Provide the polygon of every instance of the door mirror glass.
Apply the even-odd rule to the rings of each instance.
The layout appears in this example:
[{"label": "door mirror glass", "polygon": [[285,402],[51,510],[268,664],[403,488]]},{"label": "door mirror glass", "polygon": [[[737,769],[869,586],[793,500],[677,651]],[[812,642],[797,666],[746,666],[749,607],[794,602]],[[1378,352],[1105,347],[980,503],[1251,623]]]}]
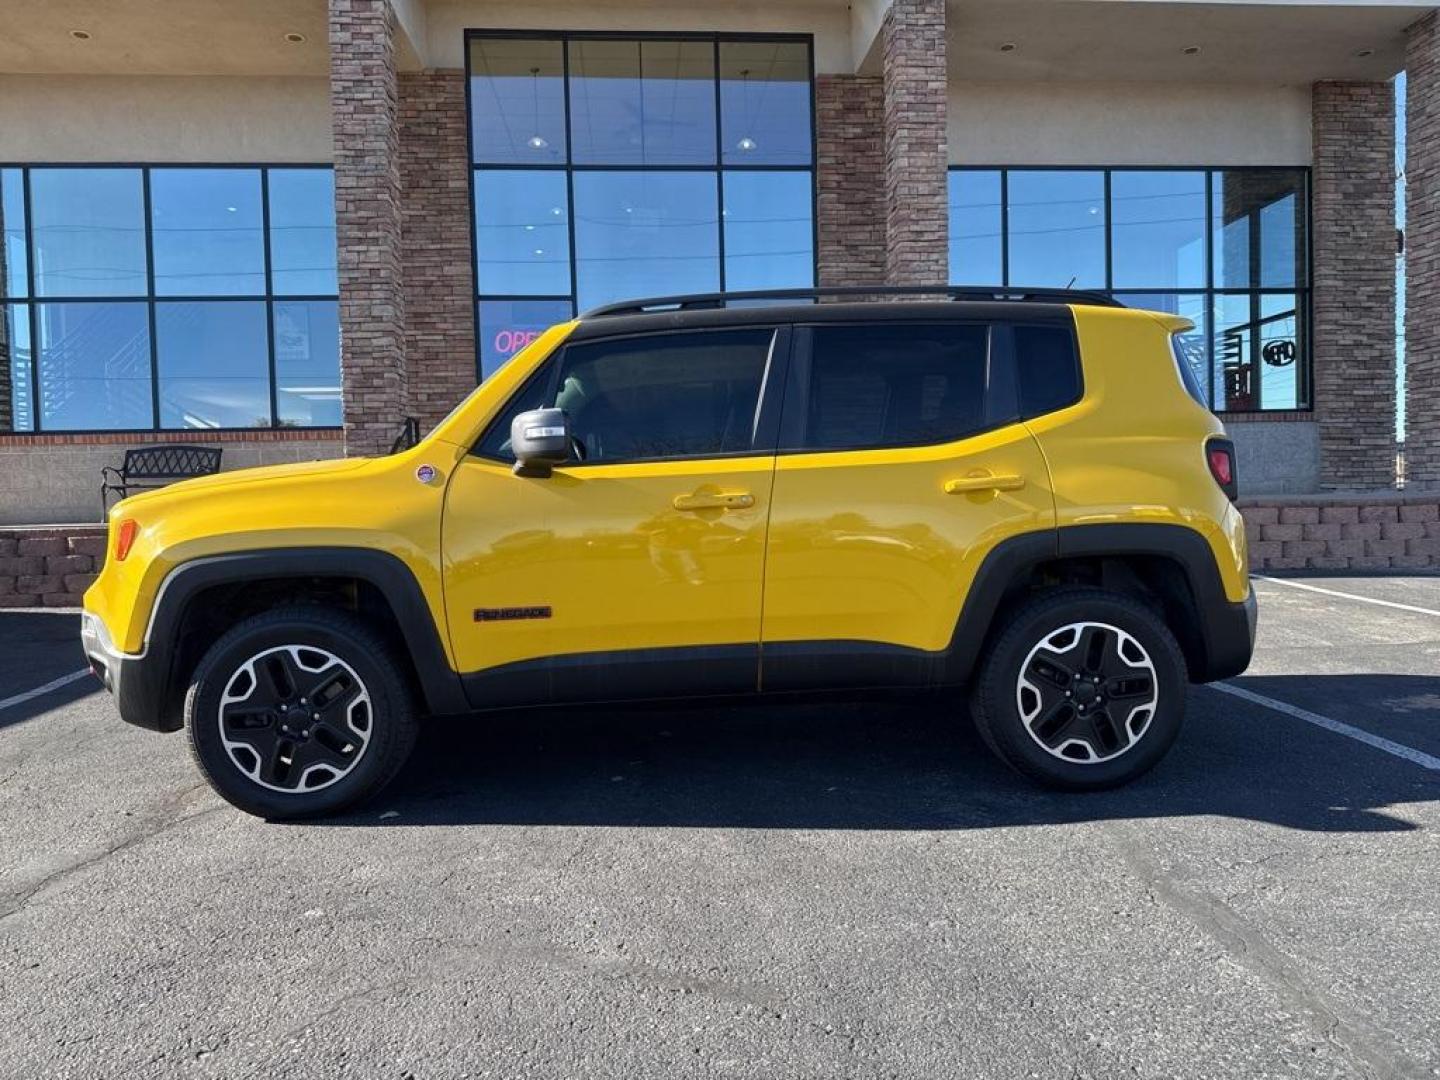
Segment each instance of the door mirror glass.
[{"label": "door mirror glass", "polygon": [[549,477],[554,466],[564,463],[570,457],[571,441],[568,419],[562,408],[544,408],[521,412],[511,423],[511,447],[516,460],[514,470],[518,476]]}]

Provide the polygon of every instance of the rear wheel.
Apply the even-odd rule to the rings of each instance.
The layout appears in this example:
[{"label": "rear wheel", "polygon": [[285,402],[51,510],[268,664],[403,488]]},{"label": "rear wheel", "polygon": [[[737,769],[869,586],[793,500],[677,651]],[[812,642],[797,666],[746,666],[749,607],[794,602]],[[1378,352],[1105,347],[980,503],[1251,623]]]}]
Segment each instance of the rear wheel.
[{"label": "rear wheel", "polygon": [[185,720],[195,761],[217,792],[239,809],[271,819],[295,818],[337,813],[373,796],[398,773],[414,744],[415,724],[409,692],[384,642],[366,625],[346,613],[320,608],[292,608],[273,611],[244,621],[223,635],[202,659],[186,698]]},{"label": "rear wheel", "polygon": [[1182,724],[1187,680],[1185,662],[1173,635],[1158,614],[1132,597],[1096,589],[1060,589],[1030,601],[1012,616],[984,659],[971,704],[978,730],[995,754],[1018,771],[1046,785],[1073,790],[1100,789],[1124,784],[1148,771],[1168,751]]}]

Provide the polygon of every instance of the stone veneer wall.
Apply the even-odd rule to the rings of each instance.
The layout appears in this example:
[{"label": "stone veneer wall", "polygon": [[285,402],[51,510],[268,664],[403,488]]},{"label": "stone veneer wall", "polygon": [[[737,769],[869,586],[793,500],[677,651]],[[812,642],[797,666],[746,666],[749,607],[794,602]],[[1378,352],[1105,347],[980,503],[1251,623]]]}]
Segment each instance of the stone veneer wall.
[{"label": "stone veneer wall", "polygon": [[1242,499],[1240,505],[1246,523],[1252,570],[1381,571],[1440,570],[1440,491],[1427,494],[1335,495]]},{"label": "stone veneer wall", "polygon": [[948,277],[948,136],[946,114],[948,87],[945,0],[893,0],[881,27],[884,136],[884,179],[887,283],[895,285],[946,284]]},{"label": "stone veneer wall", "polygon": [[401,246],[402,216],[396,28],[390,0],[330,0],[328,18],[342,357],[344,438],[347,454],[384,453],[397,434],[408,409],[405,318]]},{"label": "stone veneer wall", "polygon": [[884,187],[884,117],[882,79],[872,76],[818,75],[815,81],[817,162],[818,283],[823,286],[868,286],[885,280],[886,242]]},{"label": "stone veneer wall", "polygon": [[107,540],[104,526],[82,526],[0,529],[0,609],[23,607],[79,607],[83,593],[93,581],[104,562]]},{"label": "stone veneer wall", "polygon": [[1394,91],[1388,82],[1319,82],[1312,90],[1313,144],[1314,396],[1320,431],[1321,486],[1326,489],[1357,490],[1395,487],[1395,280]]},{"label": "stone veneer wall", "polygon": [[463,70],[439,70],[399,74],[400,159],[403,194],[403,281],[406,324],[405,349],[408,372],[409,413],[419,418],[424,431],[444,417],[477,384],[474,302],[475,289],[471,262],[469,172]]},{"label": "stone veneer wall", "polygon": [[1435,302],[1440,293],[1440,13],[1431,12],[1409,28],[1407,44],[1406,247],[1406,485],[1440,485],[1440,303]]}]

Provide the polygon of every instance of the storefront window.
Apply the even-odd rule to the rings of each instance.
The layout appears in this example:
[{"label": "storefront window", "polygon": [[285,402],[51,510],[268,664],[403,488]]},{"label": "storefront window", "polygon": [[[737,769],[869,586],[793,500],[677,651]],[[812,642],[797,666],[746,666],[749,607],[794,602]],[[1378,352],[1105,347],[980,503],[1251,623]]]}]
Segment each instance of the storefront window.
[{"label": "storefront window", "polygon": [[655,295],[813,286],[815,278],[811,42],[803,38],[730,39],[722,35],[655,35],[561,34],[530,37],[474,32],[469,35],[469,100],[474,199],[479,372],[485,378],[543,328],[584,309],[613,301]]},{"label": "storefront window", "polygon": [[7,305],[0,343],[0,431],[53,431],[199,429],[338,425],[340,395],[338,315],[333,178],[328,167],[107,167],[11,168],[0,170],[0,206],[4,212],[6,294],[19,302]]},{"label": "storefront window", "polygon": [[1018,169],[956,168],[950,172],[950,282],[955,285],[1069,287],[1107,290],[1129,306],[1176,313],[1194,321],[1197,329],[1181,341],[1182,350],[1217,411],[1295,410],[1311,407],[1308,268],[1308,170],[1285,168],[1206,169]]}]

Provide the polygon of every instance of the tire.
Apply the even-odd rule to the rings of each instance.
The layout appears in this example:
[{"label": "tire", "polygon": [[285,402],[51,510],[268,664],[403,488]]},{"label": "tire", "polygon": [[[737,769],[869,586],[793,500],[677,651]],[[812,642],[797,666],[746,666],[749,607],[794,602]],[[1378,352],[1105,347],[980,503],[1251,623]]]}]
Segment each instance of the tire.
[{"label": "tire", "polygon": [[274,821],[336,814],[370,799],[394,778],[409,756],[416,738],[416,722],[410,692],[389,648],[373,630],[346,612],[317,607],[294,607],[272,610],[237,624],[217,640],[198,665],[185,700],[185,722],[193,758],[214,790],[239,809]]},{"label": "tire", "polygon": [[1020,773],[1045,786],[1071,791],[1100,790],[1124,785],[1147,772],[1164,756],[1178,735],[1183,719],[1188,678],[1184,658],[1172,633],[1157,612],[1132,597],[1095,588],[1058,588],[1029,600],[1008,619],[984,657],[971,700],[972,713],[981,737],[1000,759]]}]

